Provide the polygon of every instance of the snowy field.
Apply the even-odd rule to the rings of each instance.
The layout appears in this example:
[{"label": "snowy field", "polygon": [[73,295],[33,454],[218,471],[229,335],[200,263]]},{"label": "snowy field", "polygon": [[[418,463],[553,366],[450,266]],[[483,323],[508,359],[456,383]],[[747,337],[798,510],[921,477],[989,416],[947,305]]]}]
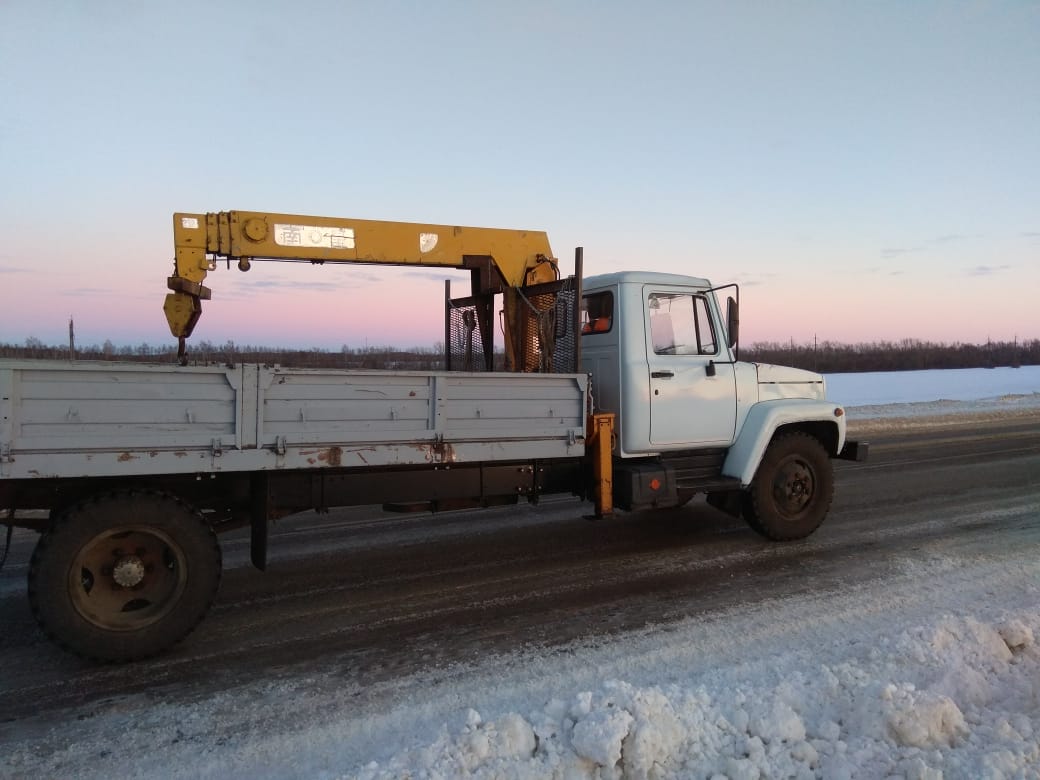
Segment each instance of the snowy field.
[{"label": "snowy field", "polygon": [[1016,369],[1008,368],[856,373],[826,375],[828,396],[848,407],[851,420],[896,418],[904,421],[916,418],[959,414],[988,413],[1007,415],[1040,407],[1040,366],[1027,366]]},{"label": "snowy field", "polygon": [[[809,594],[779,600],[752,598],[740,609],[549,650],[524,649],[457,668],[434,668],[371,690],[333,692],[333,678],[266,682],[190,704],[114,702],[77,724],[55,726],[54,737],[68,746],[39,761],[15,723],[0,727],[0,774],[18,776],[125,776],[359,778],[764,778],[1040,778],[1040,549],[1028,540],[997,555],[930,552],[896,561],[897,574],[822,597]],[[1015,415],[1040,410],[1040,367],[828,376],[829,395],[847,405],[853,424],[911,425],[927,416],[949,419],[977,414]],[[261,712],[294,701],[291,713],[307,713],[308,691],[327,691],[310,714],[290,721],[256,718],[245,729],[233,714],[246,707]],[[1016,509],[1035,518],[1040,505]]]}]

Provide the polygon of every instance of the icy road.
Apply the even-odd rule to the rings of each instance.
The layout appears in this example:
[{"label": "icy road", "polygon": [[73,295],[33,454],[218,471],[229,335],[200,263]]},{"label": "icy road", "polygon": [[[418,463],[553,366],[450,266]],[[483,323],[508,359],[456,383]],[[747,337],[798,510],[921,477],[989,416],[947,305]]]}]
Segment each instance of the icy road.
[{"label": "icy road", "polygon": [[[96,666],[64,655],[37,633],[27,606],[24,579],[34,535],[19,532],[0,583],[0,777],[207,776],[334,778],[461,777],[900,777],[913,778],[1040,777],[1040,395],[1016,386],[992,395],[918,403],[909,391],[868,392],[870,377],[859,377],[865,405],[851,409],[856,436],[873,442],[869,464],[837,464],[836,503],[825,525],[808,541],[779,545],[761,540],[744,526],[697,501],[679,510],[624,515],[611,522],[588,522],[575,501],[433,516],[397,516],[370,509],[300,515],[278,524],[269,573],[250,570],[243,536],[224,538],[226,571],[216,609],[184,643],[158,660],[126,666]],[[1036,370],[1008,375],[1036,386]]]}]

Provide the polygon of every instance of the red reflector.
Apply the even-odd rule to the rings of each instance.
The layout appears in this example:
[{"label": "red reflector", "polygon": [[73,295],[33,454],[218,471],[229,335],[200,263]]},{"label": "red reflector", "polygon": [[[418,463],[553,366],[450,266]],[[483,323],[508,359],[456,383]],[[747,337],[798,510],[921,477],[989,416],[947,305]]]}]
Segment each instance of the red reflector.
[{"label": "red reflector", "polygon": [[840,408],[835,408],[834,412],[834,416],[837,417],[841,417],[845,414],[843,409],[839,407]]},{"label": "red reflector", "polygon": [[650,486],[652,490],[656,491],[660,489],[661,485],[660,481],[655,478],[650,481]]}]

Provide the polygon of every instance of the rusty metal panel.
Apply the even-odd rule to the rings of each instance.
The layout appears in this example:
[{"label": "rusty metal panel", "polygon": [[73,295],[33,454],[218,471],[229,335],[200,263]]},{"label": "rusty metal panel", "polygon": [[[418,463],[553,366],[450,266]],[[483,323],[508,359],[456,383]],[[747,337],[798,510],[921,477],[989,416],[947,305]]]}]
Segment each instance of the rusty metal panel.
[{"label": "rusty metal panel", "polygon": [[331,371],[266,368],[270,375],[261,378],[262,396],[261,447],[285,450],[283,464],[297,455],[308,465],[353,465],[364,466],[513,459],[523,457],[558,457],[582,455],[587,381],[585,376],[440,372]]},{"label": "rusty metal panel", "polygon": [[424,441],[430,438],[431,375],[419,373],[402,374],[371,371],[332,371],[268,368],[269,377],[262,395],[262,442],[270,447],[279,435],[288,437],[293,444],[341,443],[355,441]]},{"label": "rusty metal panel", "polygon": [[176,458],[185,459],[188,452],[240,447],[241,411],[239,393],[242,370],[219,367],[184,368],[162,365],[45,361],[1,361],[0,385],[8,389],[9,413],[4,415],[3,443],[12,467],[3,475],[64,476],[58,464],[72,454],[83,463],[76,475],[108,475],[126,472],[123,464],[145,457],[154,459],[160,451],[176,452]]}]

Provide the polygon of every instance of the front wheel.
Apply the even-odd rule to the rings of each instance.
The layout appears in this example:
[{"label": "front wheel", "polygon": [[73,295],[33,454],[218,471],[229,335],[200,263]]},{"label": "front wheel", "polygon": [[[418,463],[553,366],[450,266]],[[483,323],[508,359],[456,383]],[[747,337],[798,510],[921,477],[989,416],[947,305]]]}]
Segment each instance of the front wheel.
[{"label": "front wheel", "polygon": [[41,537],[31,559],[28,588],[31,607],[40,626],[53,639],[66,648],[84,657],[112,661],[134,661],[160,652],[186,636],[203,617],[214,600],[221,574],[221,553],[214,533],[201,515],[173,496],[149,492],[128,492],[102,496],[67,509]]},{"label": "front wheel", "polygon": [[752,484],[745,493],[743,507],[745,519],[751,528],[767,538],[778,541],[799,539],[809,536],[823,521],[829,509],[833,495],[833,470],[828,454],[819,440],[805,433],[792,432],[778,436],[772,441],[761,461]]}]

